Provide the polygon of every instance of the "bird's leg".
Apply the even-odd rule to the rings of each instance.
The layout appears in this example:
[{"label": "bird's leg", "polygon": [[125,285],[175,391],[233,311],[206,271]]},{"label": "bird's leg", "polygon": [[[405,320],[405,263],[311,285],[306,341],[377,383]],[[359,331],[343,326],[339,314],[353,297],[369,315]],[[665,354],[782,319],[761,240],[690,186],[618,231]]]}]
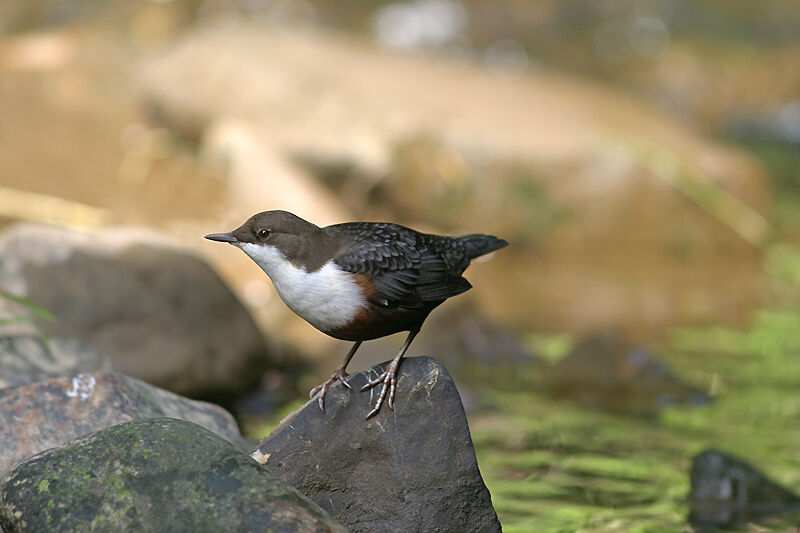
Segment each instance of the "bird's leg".
[{"label": "bird's leg", "polygon": [[419,331],[419,328],[409,331],[409,334],[400,350],[396,356],[387,366],[382,374],[362,387],[360,391],[364,391],[381,383],[383,383],[376,405],[368,414],[366,419],[368,419],[376,414],[379,410],[387,393],[387,388],[389,393],[387,403],[392,410],[397,380],[396,374],[401,360],[416,335]]},{"label": "bird's leg", "polygon": [[327,381],[313,388],[309,393],[309,397],[312,398],[319,392],[321,392],[318,402],[321,410],[324,412],[324,399],[327,392],[331,385],[337,381],[341,381],[346,388],[351,389],[352,387],[347,383],[346,378],[348,375],[346,368],[355,353],[363,341],[357,341],[351,348],[347,354],[342,364],[331,376]]}]

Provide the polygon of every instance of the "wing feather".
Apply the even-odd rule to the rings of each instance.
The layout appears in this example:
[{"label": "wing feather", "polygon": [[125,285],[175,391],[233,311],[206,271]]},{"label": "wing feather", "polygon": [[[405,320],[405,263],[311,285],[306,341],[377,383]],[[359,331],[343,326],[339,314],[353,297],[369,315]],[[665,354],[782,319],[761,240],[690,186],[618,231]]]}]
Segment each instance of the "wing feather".
[{"label": "wing feather", "polygon": [[468,290],[471,286],[467,280],[452,271],[445,259],[424,241],[423,235],[404,227],[387,224],[356,224],[337,225],[337,230],[347,234],[347,245],[334,259],[337,265],[351,273],[369,275],[378,290],[372,302],[384,306],[421,307],[428,303],[439,302]]}]

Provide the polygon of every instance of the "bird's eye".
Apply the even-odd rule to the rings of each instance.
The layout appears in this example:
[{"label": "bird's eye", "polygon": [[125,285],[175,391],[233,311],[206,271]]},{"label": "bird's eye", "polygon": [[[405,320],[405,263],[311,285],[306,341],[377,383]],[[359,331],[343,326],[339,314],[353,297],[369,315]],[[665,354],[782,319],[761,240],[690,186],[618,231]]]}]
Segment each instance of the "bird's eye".
[{"label": "bird's eye", "polygon": [[267,229],[262,229],[258,230],[257,235],[260,239],[267,239],[271,234],[271,230]]}]

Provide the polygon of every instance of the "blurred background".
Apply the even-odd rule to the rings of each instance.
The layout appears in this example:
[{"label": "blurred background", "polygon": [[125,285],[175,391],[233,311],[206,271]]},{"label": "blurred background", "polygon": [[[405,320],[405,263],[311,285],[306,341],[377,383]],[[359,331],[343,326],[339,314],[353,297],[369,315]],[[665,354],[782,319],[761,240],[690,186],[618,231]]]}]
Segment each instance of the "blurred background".
[{"label": "blurred background", "polygon": [[[306,391],[337,367],[348,346],[318,333],[287,310],[262,272],[237,250],[202,240],[205,233],[229,231],[258,210],[285,209],[320,225],[353,220],[387,220],[438,233],[486,232],[508,239],[511,246],[466,271],[475,289],[435,311],[410,355],[430,355],[448,366],[462,393],[484,477],[505,531],[686,531],[691,457],[712,446],[745,458],[791,489],[800,485],[800,332],[800,5],[795,1],[565,0],[415,0],[404,2],[253,0],[34,0],[0,3],[0,223],[36,222],[96,233],[118,226],[142,226],[205,257],[247,307],[269,342],[270,362],[259,384],[222,399],[252,438],[263,436],[286,413],[302,404]],[[358,370],[391,358],[402,340],[398,336],[365,344],[350,369]],[[757,522],[784,532],[798,517],[785,514]],[[754,518],[738,516],[721,522],[737,528]]]}]

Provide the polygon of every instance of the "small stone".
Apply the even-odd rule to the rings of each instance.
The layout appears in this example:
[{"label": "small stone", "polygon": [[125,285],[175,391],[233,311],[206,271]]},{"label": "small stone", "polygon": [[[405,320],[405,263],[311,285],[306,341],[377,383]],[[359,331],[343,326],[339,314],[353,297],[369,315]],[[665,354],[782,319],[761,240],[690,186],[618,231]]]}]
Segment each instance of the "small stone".
[{"label": "small stone", "polygon": [[251,453],[251,457],[258,463],[263,465],[267,464],[271,454],[263,454],[260,450],[256,450]]},{"label": "small stone", "polygon": [[800,498],[793,492],[770,479],[745,460],[714,450],[706,450],[695,457],[690,471],[691,487],[689,498],[691,510],[689,520],[693,525],[730,527],[747,523],[756,523],[785,512],[800,510]]}]

